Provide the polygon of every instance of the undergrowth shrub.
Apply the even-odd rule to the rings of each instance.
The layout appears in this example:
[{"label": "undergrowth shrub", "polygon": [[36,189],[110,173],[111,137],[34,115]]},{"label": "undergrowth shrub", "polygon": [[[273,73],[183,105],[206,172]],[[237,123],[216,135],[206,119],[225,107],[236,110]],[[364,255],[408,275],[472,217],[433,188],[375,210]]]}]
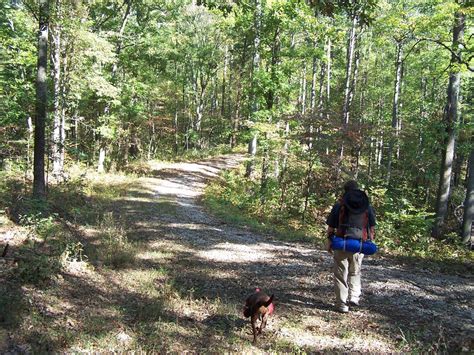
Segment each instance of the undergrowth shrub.
[{"label": "undergrowth shrub", "polygon": [[18,275],[23,282],[27,283],[38,284],[47,282],[61,270],[61,264],[58,256],[53,256],[44,254],[32,253],[26,253],[24,252],[18,264]]},{"label": "undergrowth shrub", "polygon": [[52,214],[46,217],[42,217],[40,213],[22,216],[21,220],[27,231],[27,238],[18,250],[19,257],[18,272],[18,276],[23,282],[37,284],[43,283],[52,279],[60,272],[67,269],[69,263],[78,261],[87,262],[87,257],[84,253],[82,243],[78,242],[57,220],[57,214]]},{"label": "undergrowth shrub", "polygon": [[122,171],[127,174],[132,174],[138,176],[149,176],[153,173],[152,168],[148,162],[147,161],[137,160],[139,161],[135,161],[131,162],[124,167],[123,167]]},{"label": "undergrowth shrub", "polygon": [[100,256],[106,265],[116,268],[122,267],[133,263],[134,257],[133,245],[129,242],[124,229],[122,225],[115,220],[113,213],[109,212],[104,214],[103,218],[99,224],[99,236],[101,243],[101,254]]},{"label": "undergrowth shrub", "polygon": [[44,214],[40,212],[34,213],[28,215],[24,215],[20,216],[20,224],[28,227],[30,231],[30,235],[34,235],[34,236],[43,240],[44,241],[50,238],[55,236],[61,232],[61,227],[56,221],[57,215],[52,214],[44,218]]},{"label": "undergrowth shrub", "polygon": [[[325,237],[325,219],[336,199],[338,190],[331,186],[330,174],[316,164],[308,198],[308,207],[305,223],[301,223],[304,205],[305,187],[305,167],[292,162],[292,167],[285,172],[286,178],[280,181],[269,179],[266,190],[262,191],[259,177],[252,180],[245,178],[243,169],[222,173],[222,180],[211,183],[206,190],[205,199],[212,209],[226,218],[239,221],[261,229],[263,224],[271,229],[285,229],[287,235],[302,233],[308,239],[323,241]],[[372,188],[367,192],[375,209],[377,221],[376,241],[382,252],[405,256],[410,256],[431,259],[448,259],[462,261],[473,259],[471,253],[463,247],[456,232],[447,233],[443,240],[436,240],[430,236],[434,215],[419,197],[423,195],[414,187],[399,186],[389,189],[383,187]],[[383,186],[383,182],[372,181],[372,186]]]}]

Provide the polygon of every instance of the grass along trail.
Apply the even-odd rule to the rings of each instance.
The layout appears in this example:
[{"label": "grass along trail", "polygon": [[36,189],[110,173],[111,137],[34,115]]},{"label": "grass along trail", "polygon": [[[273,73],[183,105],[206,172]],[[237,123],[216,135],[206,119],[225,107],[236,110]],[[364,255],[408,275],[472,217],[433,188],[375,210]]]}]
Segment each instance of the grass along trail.
[{"label": "grass along trail", "polygon": [[[269,235],[258,234],[249,229],[231,225],[213,216],[199,202],[207,181],[216,178],[221,170],[237,166],[245,158],[237,154],[193,163],[153,163],[151,176],[135,179],[121,196],[109,201],[110,211],[121,222],[128,241],[129,260],[113,268],[103,266],[71,268],[43,291],[24,284],[17,288],[18,297],[30,304],[29,313],[15,323],[24,333],[18,334],[0,328],[4,350],[17,351],[82,351],[125,350],[213,352],[335,352],[359,351],[382,352],[429,350],[436,351],[472,350],[473,342],[472,310],[473,278],[428,271],[407,266],[394,259],[380,257],[366,258],[363,267],[363,296],[360,309],[345,315],[333,312],[332,260],[330,255],[312,245],[279,241]],[[245,298],[257,286],[275,295],[276,310],[255,347],[251,343],[250,326],[241,313]],[[97,231],[89,230],[90,248],[103,242],[95,238]]]}]

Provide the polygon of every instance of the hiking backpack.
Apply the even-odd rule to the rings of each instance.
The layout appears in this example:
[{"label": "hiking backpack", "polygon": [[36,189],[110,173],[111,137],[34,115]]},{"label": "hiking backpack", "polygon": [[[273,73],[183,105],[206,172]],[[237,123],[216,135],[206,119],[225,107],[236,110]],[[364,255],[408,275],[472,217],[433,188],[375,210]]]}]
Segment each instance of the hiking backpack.
[{"label": "hiking backpack", "polygon": [[362,190],[350,190],[344,194],[344,196],[339,200],[340,206],[338,220],[338,227],[336,232],[336,236],[341,237],[345,237],[357,239],[364,241],[368,240],[369,232],[369,204],[367,195]]}]

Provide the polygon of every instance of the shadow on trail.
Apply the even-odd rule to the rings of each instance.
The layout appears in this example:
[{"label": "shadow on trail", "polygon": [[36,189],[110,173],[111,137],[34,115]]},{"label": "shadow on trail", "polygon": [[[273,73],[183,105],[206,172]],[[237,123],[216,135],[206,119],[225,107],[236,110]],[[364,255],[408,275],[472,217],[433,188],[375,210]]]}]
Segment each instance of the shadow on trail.
[{"label": "shadow on trail", "polygon": [[[316,321],[324,320],[326,334],[337,334],[338,329],[349,329],[357,334],[367,334],[367,324],[374,324],[385,329],[379,333],[391,343],[399,342],[400,332],[424,344],[439,344],[441,350],[458,351],[471,336],[464,325],[472,305],[472,278],[424,273],[411,265],[400,265],[400,259],[365,259],[363,268],[364,298],[359,311],[342,316],[332,312],[333,292],[330,255],[311,246],[273,241],[271,237],[258,235],[248,229],[232,226],[206,213],[197,200],[207,180],[216,177],[219,170],[231,166],[226,159],[213,159],[203,163],[183,163],[153,171],[150,177],[142,178],[143,186],[131,187],[119,198],[96,201],[102,208],[102,213],[111,212],[123,223],[129,240],[136,245],[133,263],[111,270],[97,268],[97,280],[65,274],[56,296],[59,304],[69,304],[68,308],[42,317],[43,326],[28,330],[27,337],[36,351],[56,352],[74,348],[77,337],[87,335],[98,345],[122,330],[133,335],[137,345],[145,344],[144,350],[164,352],[177,349],[167,340],[176,338],[187,349],[198,351],[232,351],[231,341],[250,342],[248,320],[243,319],[241,312],[245,299],[257,286],[275,295],[276,313],[270,324],[276,334],[284,327],[284,321],[312,317]],[[134,272],[160,271],[166,272],[167,283],[157,280],[153,290],[159,295],[151,297],[146,291],[134,290],[122,284],[121,279]],[[21,312],[9,311],[6,317],[0,319],[12,331],[19,330],[22,319]],[[304,348],[310,351],[341,351],[334,345],[313,345]],[[27,303],[18,285],[11,293],[21,304]],[[202,304],[202,314],[187,312],[187,306]],[[101,241],[94,236],[88,241],[99,249]],[[64,334],[55,339],[52,334]],[[267,349],[264,341],[260,348]]]}]

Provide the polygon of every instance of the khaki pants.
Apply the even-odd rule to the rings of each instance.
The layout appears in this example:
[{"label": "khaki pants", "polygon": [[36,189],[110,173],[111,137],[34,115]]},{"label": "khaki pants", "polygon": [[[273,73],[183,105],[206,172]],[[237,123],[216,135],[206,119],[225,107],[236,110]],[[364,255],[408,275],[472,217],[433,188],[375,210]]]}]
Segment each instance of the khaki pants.
[{"label": "khaki pants", "polygon": [[364,254],[359,253],[355,253],[338,250],[334,250],[334,276],[336,300],[336,306],[340,306],[347,303],[349,301],[358,302],[361,294],[361,266]]}]

